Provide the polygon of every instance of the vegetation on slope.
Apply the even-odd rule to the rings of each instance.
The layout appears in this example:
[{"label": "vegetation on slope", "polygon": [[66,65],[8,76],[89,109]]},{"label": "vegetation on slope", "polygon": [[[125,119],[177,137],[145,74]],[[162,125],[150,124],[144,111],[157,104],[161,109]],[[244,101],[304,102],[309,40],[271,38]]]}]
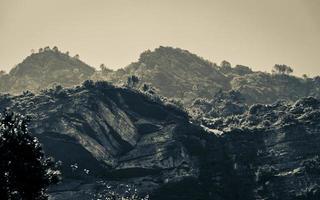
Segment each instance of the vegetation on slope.
[{"label": "vegetation on slope", "polygon": [[29,56],[21,63],[16,66],[7,74],[0,76],[0,92],[20,93],[27,90],[34,91],[39,91],[46,88],[58,85],[69,87],[80,84],[85,80],[89,79],[95,72],[94,68],[91,67],[79,60],[78,56],[70,57],[68,53],[63,53],[59,51],[57,47],[51,48],[47,47],[43,49],[40,49],[38,53],[34,53]]}]

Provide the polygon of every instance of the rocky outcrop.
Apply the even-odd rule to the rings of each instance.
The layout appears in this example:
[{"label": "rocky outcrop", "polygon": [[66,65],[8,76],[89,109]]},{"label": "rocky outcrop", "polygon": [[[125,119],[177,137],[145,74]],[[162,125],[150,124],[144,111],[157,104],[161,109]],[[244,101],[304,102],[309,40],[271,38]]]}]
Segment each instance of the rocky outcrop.
[{"label": "rocky outcrop", "polygon": [[[177,108],[157,102],[145,95],[136,91],[124,88],[116,88],[104,82],[93,83],[88,81],[83,86],[72,89],[65,89],[59,88],[48,90],[38,95],[26,93],[20,96],[2,96],[0,102],[0,108],[10,107],[14,111],[30,116],[32,120],[30,130],[43,144],[45,152],[63,163],[61,167],[64,179],[63,183],[52,188],[53,199],[66,199],[80,197],[85,199],[94,193],[99,192],[99,185],[96,181],[114,181],[127,184],[131,183],[137,186],[139,190],[148,193],[152,190],[170,182],[177,182],[187,177],[195,177],[199,176],[198,159],[192,154],[188,141],[196,140],[200,129],[193,125],[189,124],[187,114]],[[85,196],[83,191],[87,191]]]},{"label": "rocky outcrop", "polygon": [[[280,102],[270,105],[253,105],[248,112],[240,116],[235,116],[222,119],[218,119],[204,122],[211,132],[213,134],[220,130],[219,140],[211,146],[207,146],[210,152],[218,152],[226,157],[219,156],[215,153],[210,155],[211,159],[207,157],[206,174],[206,180],[214,187],[223,189],[217,199],[319,199],[320,195],[319,185],[320,183],[319,156],[320,150],[318,143],[320,139],[320,123],[319,119],[320,109],[320,101],[314,98],[310,97],[299,100],[293,104],[289,104],[285,102]],[[224,169],[220,170],[223,163]]]},{"label": "rocky outcrop", "polygon": [[171,104],[166,104],[151,96],[126,88],[117,88],[105,82],[94,82],[86,81],[83,85],[72,89],[63,89],[59,87],[45,91],[40,94],[25,93],[19,96],[1,95],[0,100],[0,110],[8,106],[13,110],[30,116],[32,120],[30,128],[43,144],[44,150],[50,155],[62,161],[63,182],[50,189],[51,198],[56,200],[71,199],[91,199],[98,196],[112,185],[134,185],[143,194],[149,193],[152,200],[163,199],[175,200],[214,199],[228,200],[241,199],[319,199],[320,169],[319,124],[320,101],[312,97],[302,99],[293,104],[282,101],[269,105],[253,105],[246,113],[220,118],[205,118],[202,122],[203,129],[189,122],[187,114]]}]

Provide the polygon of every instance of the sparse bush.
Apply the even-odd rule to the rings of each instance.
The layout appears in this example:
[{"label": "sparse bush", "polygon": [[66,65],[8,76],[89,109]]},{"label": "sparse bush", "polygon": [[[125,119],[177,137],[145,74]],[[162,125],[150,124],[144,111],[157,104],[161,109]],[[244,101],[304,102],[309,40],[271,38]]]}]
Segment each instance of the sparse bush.
[{"label": "sparse bush", "polygon": [[251,115],[255,115],[259,113],[260,112],[262,112],[266,110],[266,106],[262,104],[254,104],[256,105],[252,105],[249,109],[249,112]]},{"label": "sparse bush", "polygon": [[133,88],[137,86],[139,82],[139,78],[137,76],[133,75],[131,77],[130,75],[127,79],[127,86],[131,88]]},{"label": "sparse bush", "polygon": [[87,89],[95,87],[94,86],[94,82],[91,80],[88,80],[84,81],[82,85],[83,85],[83,87]]},{"label": "sparse bush", "polygon": [[249,74],[253,72],[249,67],[241,65],[236,65],[233,70],[233,71],[239,75],[243,76],[247,74]]},{"label": "sparse bush", "polygon": [[0,70],[0,77],[6,74],[7,73],[3,70]]},{"label": "sparse bush", "polygon": [[105,64],[101,64],[100,67],[100,71],[101,69],[102,74],[107,74],[111,72],[112,72],[114,71],[110,69],[105,66]]},{"label": "sparse bush", "polygon": [[220,71],[224,73],[227,73],[231,71],[232,70],[231,63],[227,61],[223,60],[220,65]]},{"label": "sparse bush", "polygon": [[46,46],[44,49],[44,51],[50,51],[51,50],[49,46]]},{"label": "sparse bush", "polygon": [[26,96],[34,96],[34,95],[31,91],[27,90],[22,92],[24,93],[21,95]]},{"label": "sparse bush", "polygon": [[56,46],[54,46],[52,50],[55,52],[59,52],[58,47]]},{"label": "sparse bush", "polygon": [[102,90],[114,88],[114,87],[110,82],[104,81],[96,81],[95,83],[95,87],[98,89],[102,89]]},{"label": "sparse bush", "polygon": [[293,72],[293,69],[289,66],[282,64],[283,65],[277,64],[274,66],[274,72],[280,74],[289,74]]},{"label": "sparse bush", "polygon": [[57,85],[54,90],[53,92],[56,97],[60,98],[64,98],[68,97],[68,94],[66,90],[65,91],[61,85]]}]

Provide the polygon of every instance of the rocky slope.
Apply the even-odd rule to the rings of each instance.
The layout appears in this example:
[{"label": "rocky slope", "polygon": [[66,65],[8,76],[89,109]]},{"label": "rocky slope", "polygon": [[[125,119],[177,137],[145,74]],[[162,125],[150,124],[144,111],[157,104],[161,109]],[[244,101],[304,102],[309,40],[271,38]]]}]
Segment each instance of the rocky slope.
[{"label": "rocky slope", "polygon": [[[209,156],[212,158],[207,160],[207,177],[216,177],[213,179],[207,178],[207,182],[211,182],[211,186],[223,188],[223,199],[319,199],[320,195],[320,177],[319,158],[320,148],[317,146],[320,139],[320,101],[312,97],[299,100],[292,105],[282,101],[269,105],[254,105],[244,115],[232,116],[224,118],[206,119],[203,122],[211,134],[219,135],[219,145],[214,145],[210,146],[211,151],[220,152],[227,156],[222,158],[213,154]],[[229,192],[225,184],[237,189]],[[227,163],[224,170],[220,171],[222,163]],[[223,179],[228,182],[221,185]]]},{"label": "rocky slope", "polygon": [[53,200],[98,198],[111,185],[133,185],[142,193],[148,193],[152,199],[190,199],[219,199],[223,200],[244,199],[319,199],[320,169],[319,149],[320,115],[320,101],[312,97],[299,100],[294,104],[280,102],[270,105],[255,105],[243,114],[220,118],[205,118],[202,123],[204,129],[190,123],[187,114],[171,104],[161,103],[157,98],[126,88],[117,88],[105,82],[94,83],[87,80],[83,85],[73,89],[63,89],[59,87],[45,91],[37,95],[28,93],[18,96],[2,95],[0,99],[0,109],[8,107],[15,111],[28,115],[33,119],[30,128],[43,144],[46,152],[62,162],[63,183],[50,189]]},{"label": "rocky slope", "polygon": [[62,170],[65,182],[51,189],[55,199],[89,199],[92,194],[99,192],[98,180],[136,185],[140,191],[149,192],[153,189],[158,188],[166,183],[179,181],[187,177],[197,177],[199,173],[198,160],[192,151],[192,143],[199,144],[199,136],[201,129],[189,123],[186,113],[169,104],[165,105],[154,100],[147,96],[133,90],[122,88],[116,88],[105,82],[94,83],[86,80],[84,86],[71,89],[63,89],[59,87],[45,91],[37,95],[28,92],[18,96],[3,95],[0,99],[0,109],[8,107],[17,112],[31,116],[32,121],[30,129],[43,144],[45,152],[56,159],[62,161]]}]

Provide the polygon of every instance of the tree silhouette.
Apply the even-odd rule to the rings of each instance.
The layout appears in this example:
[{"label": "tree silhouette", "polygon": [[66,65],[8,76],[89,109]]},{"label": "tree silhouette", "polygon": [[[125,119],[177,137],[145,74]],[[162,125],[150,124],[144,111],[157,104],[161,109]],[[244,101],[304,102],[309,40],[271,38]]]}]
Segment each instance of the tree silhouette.
[{"label": "tree silhouette", "polygon": [[230,72],[232,70],[231,63],[227,61],[223,60],[220,65],[220,68],[221,72],[226,73]]},{"label": "tree silhouette", "polygon": [[104,74],[111,72],[112,72],[112,70],[107,68],[105,65],[106,64],[101,64],[100,67],[101,72]]},{"label": "tree silhouette", "polygon": [[37,139],[31,136],[27,128],[27,124],[28,120],[24,116],[6,111],[2,114],[0,114],[0,195],[1,199],[12,199],[35,200],[47,200],[46,189],[49,185],[58,181],[59,179],[60,172],[56,170],[56,166],[52,159],[46,158],[40,144]]},{"label": "tree silhouette", "polygon": [[282,64],[283,65],[279,64],[275,64],[277,65],[274,65],[274,72],[280,74],[289,74],[293,72],[293,69],[289,66]]},{"label": "tree silhouette", "polygon": [[7,73],[3,70],[0,70],[0,77],[6,74]]},{"label": "tree silhouette", "polygon": [[137,85],[139,82],[139,78],[137,76],[133,75],[131,76],[129,76],[127,80],[127,86],[132,88],[137,86]]},{"label": "tree silhouette", "polygon": [[48,46],[47,45],[44,49],[44,51],[50,51],[50,47]]},{"label": "tree silhouette", "polygon": [[231,68],[231,63],[225,60],[223,60],[220,65],[221,68]]},{"label": "tree silhouette", "polygon": [[308,79],[308,75],[307,74],[303,74],[302,76],[306,81]]},{"label": "tree silhouette", "polygon": [[58,52],[59,51],[57,46],[54,46],[52,50],[55,52]]}]

